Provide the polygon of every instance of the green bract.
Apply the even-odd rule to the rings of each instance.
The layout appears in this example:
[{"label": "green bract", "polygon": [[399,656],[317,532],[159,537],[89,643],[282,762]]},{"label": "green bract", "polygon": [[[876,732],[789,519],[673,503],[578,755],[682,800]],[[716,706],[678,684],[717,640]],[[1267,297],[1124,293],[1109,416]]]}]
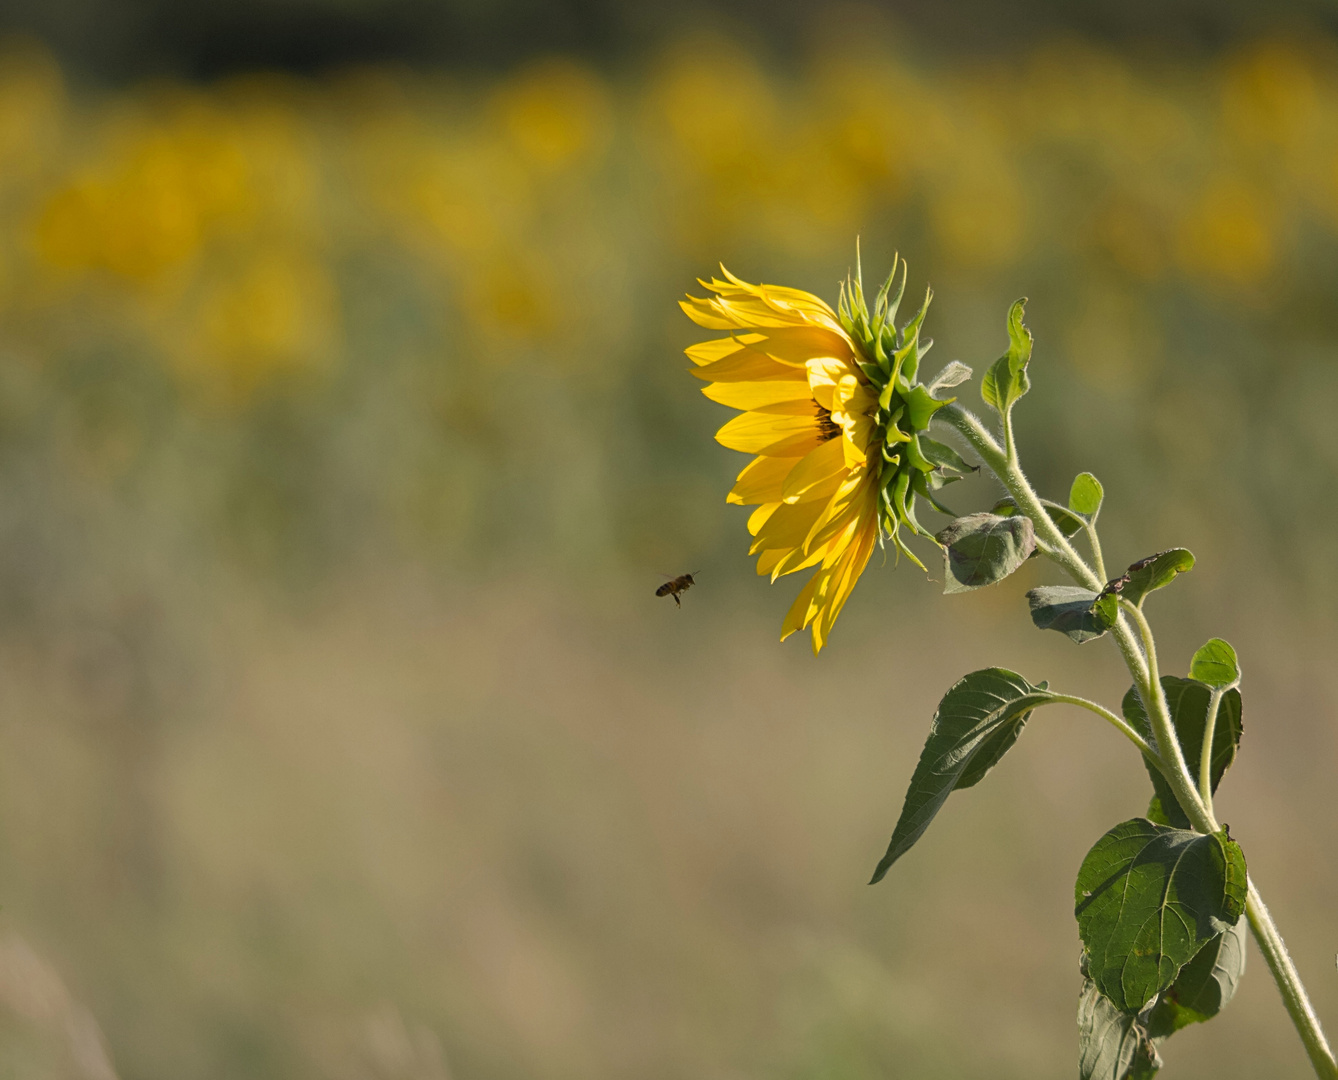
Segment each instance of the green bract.
[{"label": "green bract", "polygon": [[919,380],[921,360],[932,346],[932,339],[920,335],[933,292],[929,288],[917,313],[899,328],[895,320],[908,277],[905,261],[895,257],[893,269],[877,293],[872,308],[867,304],[858,257],[855,275],[842,283],[837,316],[863,357],[860,368],[878,392],[875,439],[880,448],[883,465],[880,477],[880,523],[884,534],[895,543],[896,549],[924,569],[921,560],[906,546],[900,533],[903,525],[914,535],[931,537],[916,519],[916,501],[920,498],[939,511],[952,515],[933,494],[973,469],[953,448],[928,436],[927,431],[936,412],[957,399],[938,397],[938,393],[971,378],[971,369],[954,360],[926,385]]}]

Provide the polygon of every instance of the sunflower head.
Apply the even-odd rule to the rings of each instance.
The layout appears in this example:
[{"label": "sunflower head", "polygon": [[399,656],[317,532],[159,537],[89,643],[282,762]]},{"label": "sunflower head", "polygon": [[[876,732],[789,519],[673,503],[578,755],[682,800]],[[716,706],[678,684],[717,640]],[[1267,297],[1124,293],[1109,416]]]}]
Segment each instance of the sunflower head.
[{"label": "sunflower head", "polygon": [[815,652],[821,649],[840,610],[877,544],[889,539],[897,552],[924,566],[905,544],[905,531],[929,538],[914,516],[917,497],[939,506],[933,493],[969,468],[955,452],[924,434],[935,411],[952,400],[935,397],[936,390],[961,382],[971,372],[954,364],[927,387],[917,381],[920,362],[931,343],[919,335],[931,296],[928,291],[918,313],[899,328],[895,319],[906,281],[905,261],[898,261],[869,309],[859,269],[842,286],[837,310],[810,293],[786,287],[748,284],[722,268],[723,278],[701,282],[713,295],[681,302],[686,314],[704,328],[729,331],[730,335],[687,348],[708,398],[740,410],[715,436],[725,446],[756,455],[740,474],[728,501],[758,506],[748,521],[759,573],[777,576],[816,567],[786,618],[782,637],[811,626]]}]

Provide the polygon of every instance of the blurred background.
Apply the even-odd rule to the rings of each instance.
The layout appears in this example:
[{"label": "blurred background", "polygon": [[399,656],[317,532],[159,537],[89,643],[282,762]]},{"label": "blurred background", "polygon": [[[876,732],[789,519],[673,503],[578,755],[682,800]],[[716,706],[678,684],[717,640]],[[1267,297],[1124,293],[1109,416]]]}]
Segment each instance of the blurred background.
[{"label": "blurred background", "polygon": [[[1073,1075],[1079,949],[1070,890],[1080,859],[1104,829],[1145,809],[1149,784],[1122,741],[1087,715],[1045,714],[986,783],[956,798],[886,882],[868,889],[939,696],[962,673],[994,663],[1115,704],[1125,688],[1114,648],[1033,632],[1021,592],[1054,576],[1036,563],[1000,587],[944,599],[938,571],[872,564],[819,661],[802,638],[775,640],[799,580],[768,587],[746,557],[745,511],[723,502],[743,459],[710,439],[729,412],[702,399],[680,350],[701,337],[674,302],[721,261],[743,276],[834,294],[861,237],[866,269],[879,278],[900,249],[915,288],[933,282],[933,360],[985,365],[1002,351],[1007,304],[1028,294],[1035,390],[1017,410],[1024,460],[1052,497],[1085,468],[1105,481],[1104,542],[1113,567],[1176,544],[1197,552],[1197,569],[1152,603],[1170,672],[1212,634],[1234,642],[1246,666],[1244,751],[1219,800],[1333,1033],[1338,1030],[1338,823],[1334,818],[1338,345],[1338,14],[1328,3],[960,3],[648,5],[634,0],[294,0],[211,5],[162,0],[8,0],[0,24],[0,1075],[21,1078],[330,1078],[334,1080],[1030,1078]],[[1215,1025],[1182,1033],[1167,1047],[1168,1077],[1306,1076],[1305,1059],[1256,952],[1238,998]],[[962,513],[987,506],[996,493],[977,480],[947,493]],[[653,589],[686,570],[701,574],[679,611]]]}]

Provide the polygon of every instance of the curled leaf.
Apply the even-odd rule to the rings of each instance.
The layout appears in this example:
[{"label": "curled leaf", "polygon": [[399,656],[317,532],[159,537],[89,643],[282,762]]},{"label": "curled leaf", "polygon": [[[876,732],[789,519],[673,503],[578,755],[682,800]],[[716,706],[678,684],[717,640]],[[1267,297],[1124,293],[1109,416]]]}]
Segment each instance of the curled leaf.
[{"label": "curled leaf", "polygon": [[1051,629],[1067,635],[1073,641],[1080,644],[1104,635],[1113,624],[1113,620],[1108,620],[1103,612],[1095,606],[1100,594],[1074,586],[1043,586],[1031,590],[1026,594],[1034,625],[1040,629]]},{"label": "curled leaf", "polygon": [[979,513],[958,518],[937,534],[936,539],[945,549],[945,593],[961,592],[995,583],[1015,571],[1034,552],[1036,544],[1033,526],[1029,518],[1020,515],[1007,517],[986,513]]}]

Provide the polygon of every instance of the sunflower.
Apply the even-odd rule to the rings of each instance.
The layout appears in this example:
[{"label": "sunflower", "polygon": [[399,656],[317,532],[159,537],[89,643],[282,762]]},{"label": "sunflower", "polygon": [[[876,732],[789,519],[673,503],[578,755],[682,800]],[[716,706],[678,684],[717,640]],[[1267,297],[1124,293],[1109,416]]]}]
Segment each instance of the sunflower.
[{"label": "sunflower", "polygon": [[878,544],[885,538],[923,569],[923,565],[903,542],[902,530],[928,537],[914,517],[917,495],[938,506],[931,492],[969,468],[956,453],[922,435],[934,411],[951,401],[934,398],[932,390],[961,381],[955,369],[926,388],[915,381],[921,357],[933,343],[918,334],[933,293],[906,326],[897,330],[894,319],[905,284],[905,263],[901,262],[899,288],[896,264],[869,311],[859,274],[843,283],[837,311],[811,293],[787,287],[748,284],[722,268],[723,278],[700,283],[714,295],[680,302],[684,311],[698,326],[731,334],[687,348],[696,376],[710,383],[702,392],[713,401],[740,410],[715,436],[725,447],[756,455],[738,476],[727,502],[758,506],[747,521],[759,573],[773,578],[816,566],[784,620],[782,638],[811,625],[815,655],[824,646],[835,621]]}]

